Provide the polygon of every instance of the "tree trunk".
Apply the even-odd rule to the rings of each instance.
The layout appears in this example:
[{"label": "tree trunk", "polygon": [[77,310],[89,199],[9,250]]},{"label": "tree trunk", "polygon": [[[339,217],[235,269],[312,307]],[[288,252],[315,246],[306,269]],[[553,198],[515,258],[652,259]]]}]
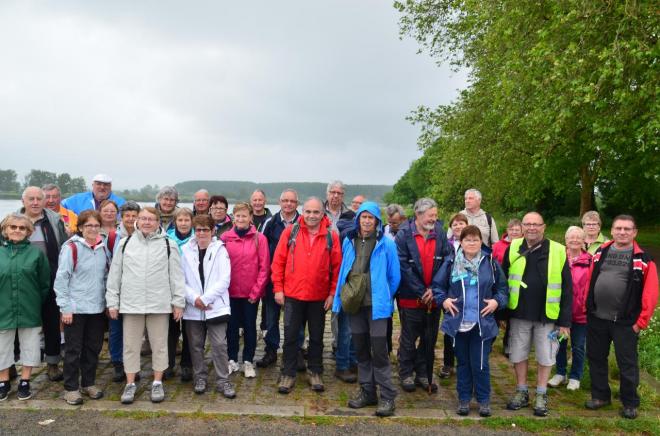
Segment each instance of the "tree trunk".
[{"label": "tree trunk", "polygon": [[580,218],[586,212],[594,209],[593,199],[594,197],[594,181],[593,176],[590,172],[588,165],[584,165],[580,167],[580,182],[581,186],[580,203]]}]

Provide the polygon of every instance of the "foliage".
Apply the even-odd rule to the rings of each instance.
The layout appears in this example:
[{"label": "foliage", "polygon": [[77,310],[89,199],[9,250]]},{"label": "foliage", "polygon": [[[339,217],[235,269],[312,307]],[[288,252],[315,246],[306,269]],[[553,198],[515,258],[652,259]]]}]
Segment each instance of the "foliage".
[{"label": "foliage", "polygon": [[[449,61],[454,67],[469,70],[470,85],[453,104],[432,109],[420,107],[409,119],[422,128],[418,144],[425,150],[424,160],[428,168],[416,172],[430,174],[430,193],[441,202],[456,201],[454,196],[470,187],[477,187],[502,211],[545,207],[568,198],[579,198],[579,212],[594,208],[595,193],[606,195],[605,203],[614,207],[626,205],[638,215],[651,215],[660,209],[660,174],[658,134],[660,127],[660,101],[657,97],[660,81],[657,40],[660,18],[652,0],[630,1],[570,0],[521,2],[509,0],[407,0],[394,2],[401,14],[401,35],[411,35],[439,62]],[[403,195],[396,186],[394,195]]]},{"label": "foliage", "polygon": [[643,330],[640,334],[639,346],[638,350],[639,354],[639,365],[657,379],[660,380],[660,310],[656,310],[647,329]]},{"label": "foliage", "polygon": [[31,186],[36,186],[41,187],[47,184],[52,183],[57,184],[63,194],[70,194],[85,191],[87,188],[84,178],[80,177],[73,178],[67,173],[55,174],[57,173],[42,170],[32,169],[25,177],[24,187]]},{"label": "foliage", "polygon": [[5,170],[0,170],[0,192],[18,192],[20,188],[20,184],[17,180],[17,173],[11,169]]}]

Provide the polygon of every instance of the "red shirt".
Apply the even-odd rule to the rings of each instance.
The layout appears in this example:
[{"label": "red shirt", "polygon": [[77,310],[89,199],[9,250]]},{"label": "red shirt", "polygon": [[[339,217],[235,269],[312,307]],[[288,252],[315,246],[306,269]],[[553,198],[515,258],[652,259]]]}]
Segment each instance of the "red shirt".
[{"label": "red shirt", "polygon": [[418,233],[414,235],[420,255],[422,265],[423,279],[424,283],[427,288],[431,286],[433,270],[433,265],[436,246],[436,240],[433,236],[426,239],[420,234]]}]

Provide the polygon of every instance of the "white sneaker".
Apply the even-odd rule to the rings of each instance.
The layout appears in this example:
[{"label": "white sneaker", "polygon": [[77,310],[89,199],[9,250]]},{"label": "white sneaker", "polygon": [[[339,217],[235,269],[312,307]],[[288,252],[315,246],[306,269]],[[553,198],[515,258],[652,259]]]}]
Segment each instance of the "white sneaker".
[{"label": "white sneaker", "polygon": [[240,367],[238,363],[232,360],[229,360],[228,366],[230,375],[235,372],[239,372],[240,371]]},{"label": "white sneaker", "polygon": [[566,377],[558,374],[555,374],[548,382],[548,386],[555,388],[562,384],[566,382]]},{"label": "white sneaker", "polygon": [[250,362],[244,362],[243,369],[245,379],[246,378],[252,378],[256,377],[256,373],[253,364]]},{"label": "white sneaker", "polygon": [[579,390],[580,388],[580,381],[575,379],[569,379],[567,386],[567,389],[571,391]]}]

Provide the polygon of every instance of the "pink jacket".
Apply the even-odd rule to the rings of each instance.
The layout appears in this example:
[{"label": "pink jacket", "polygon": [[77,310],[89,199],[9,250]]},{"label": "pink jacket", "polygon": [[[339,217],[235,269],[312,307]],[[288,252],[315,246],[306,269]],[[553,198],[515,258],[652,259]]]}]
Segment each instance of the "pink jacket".
[{"label": "pink jacket", "polygon": [[268,242],[264,235],[256,231],[255,227],[251,225],[246,235],[239,237],[234,227],[224,233],[219,237],[224,243],[228,252],[231,264],[231,278],[228,295],[232,298],[249,298],[255,300],[263,297],[270,272],[270,259]]},{"label": "pink jacket", "polygon": [[572,323],[582,324],[586,324],[587,320],[586,313],[586,300],[589,289],[589,273],[592,257],[588,252],[583,251],[575,261],[568,259],[572,277],[573,285],[573,295],[572,318]]}]

